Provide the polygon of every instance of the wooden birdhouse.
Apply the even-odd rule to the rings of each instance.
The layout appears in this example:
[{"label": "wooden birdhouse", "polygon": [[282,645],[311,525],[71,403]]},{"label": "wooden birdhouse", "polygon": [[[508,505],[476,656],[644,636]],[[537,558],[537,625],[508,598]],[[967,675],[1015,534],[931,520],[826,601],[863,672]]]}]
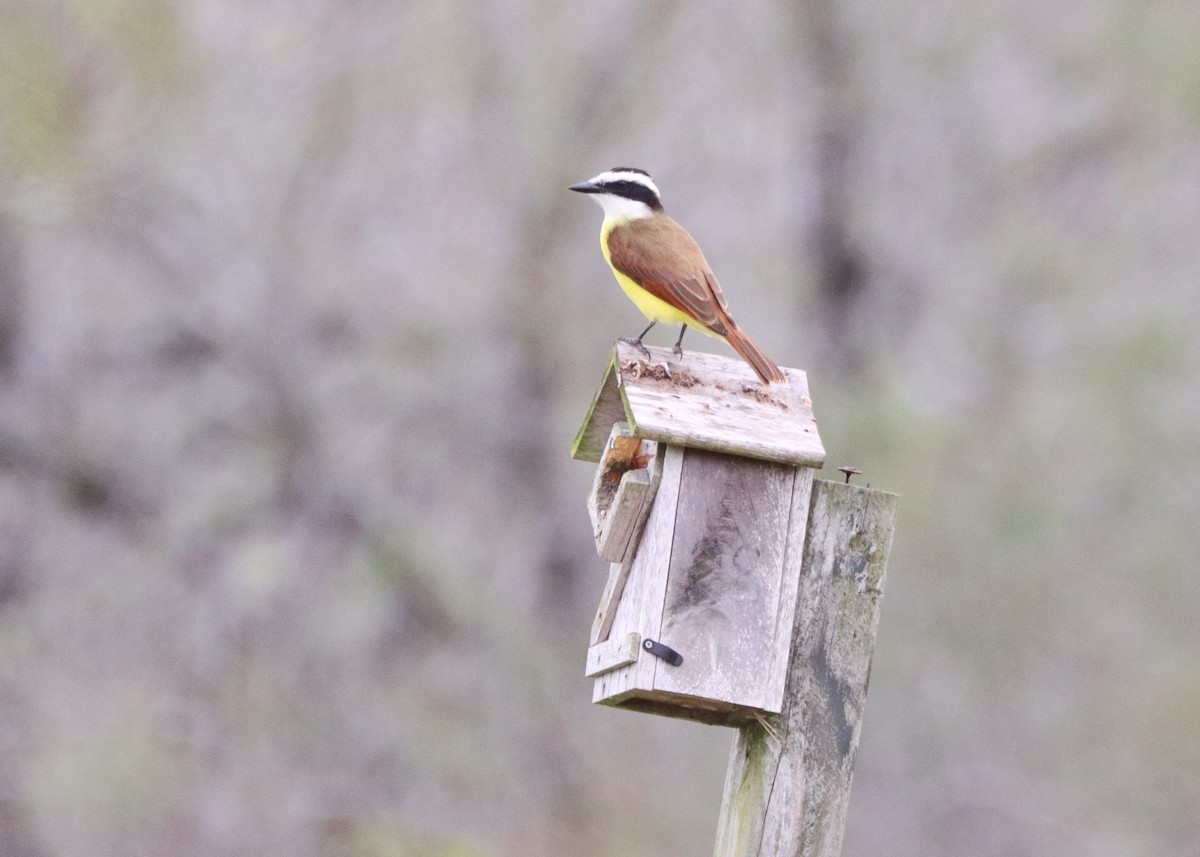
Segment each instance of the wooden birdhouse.
[{"label": "wooden birdhouse", "polygon": [[788,384],[762,385],[742,361],[691,351],[681,359],[667,349],[652,349],[649,362],[633,346],[619,342],[572,450],[573,457],[599,464],[588,503],[599,555],[612,566],[592,630],[586,674],[594,679],[594,702],[710,723],[736,724],[782,710],[815,469],[821,467],[826,456],[815,424],[805,372],[785,368]]}]

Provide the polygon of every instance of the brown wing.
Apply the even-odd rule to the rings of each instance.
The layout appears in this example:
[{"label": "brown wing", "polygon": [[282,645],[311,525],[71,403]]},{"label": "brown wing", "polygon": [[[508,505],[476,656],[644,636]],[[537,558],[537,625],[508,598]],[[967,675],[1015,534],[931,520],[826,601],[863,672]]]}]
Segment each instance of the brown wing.
[{"label": "brown wing", "polygon": [[686,312],[718,334],[725,335],[728,309],[718,283],[696,242],[684,228],[663,213],[653,217],[629,221],[611,232],[607,239],[612,263],[619,271],[639,283],[648,291],[668,304]]}]

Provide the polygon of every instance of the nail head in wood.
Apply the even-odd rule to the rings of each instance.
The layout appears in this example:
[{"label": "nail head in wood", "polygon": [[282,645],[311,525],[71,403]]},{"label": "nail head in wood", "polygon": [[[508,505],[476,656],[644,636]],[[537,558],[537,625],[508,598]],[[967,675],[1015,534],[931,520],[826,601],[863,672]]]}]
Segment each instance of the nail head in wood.
[{"label": "nail head in wood", "polygon": [[837,468],[841,473],[845,474],[845,484],[849,484],[852,475],[858,475],[862,473],[861,470],[851,466],[843,466],[838,468]]}]

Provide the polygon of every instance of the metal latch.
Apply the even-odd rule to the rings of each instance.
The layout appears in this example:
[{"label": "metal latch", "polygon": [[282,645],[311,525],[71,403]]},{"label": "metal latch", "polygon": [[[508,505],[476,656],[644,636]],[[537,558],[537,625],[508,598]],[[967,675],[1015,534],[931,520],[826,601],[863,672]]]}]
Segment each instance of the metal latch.
[{"label": "metal latch", "polygon": [[678,666],[682,664],[683,658],[681,654],[667,646],[648,638],[643,640],[642,644],[642,648],[651,654],[664,660],[674,666]]}]

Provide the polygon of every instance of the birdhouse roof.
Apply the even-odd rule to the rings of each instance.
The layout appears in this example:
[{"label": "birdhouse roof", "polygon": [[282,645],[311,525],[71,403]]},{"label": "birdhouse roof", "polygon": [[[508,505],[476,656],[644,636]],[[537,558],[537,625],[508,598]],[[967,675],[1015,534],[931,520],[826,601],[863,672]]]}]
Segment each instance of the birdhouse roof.
[{"label": "birdhouse roof", "polygon": [[763,385],[744,361],[690,350],[680,359],[670,349],[650,347],[651,360],[647,361],[636,347],[618,340],[600,386],[572,448],[573,458],[597,463],[615,422],[628,422],[635,437],[806,467],[821,467],[826,456],[814,419],[805,371],[784,367],[788,383]]}]

